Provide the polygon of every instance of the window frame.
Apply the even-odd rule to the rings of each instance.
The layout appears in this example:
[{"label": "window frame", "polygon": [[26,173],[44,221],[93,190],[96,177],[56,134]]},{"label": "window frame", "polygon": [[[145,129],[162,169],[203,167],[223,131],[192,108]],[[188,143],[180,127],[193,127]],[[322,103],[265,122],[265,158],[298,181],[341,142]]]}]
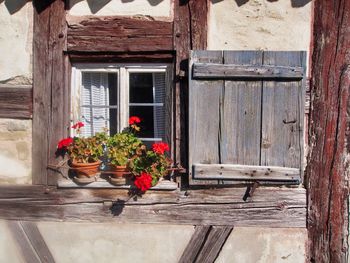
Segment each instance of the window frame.
[{"label": "window frame", "polygon": [[[81,104],[79,101],[80,92],[82,83],[82,72],[97,72],[114,73],[118,75],[117,85],[118,99],[116,108],[118,109],[117,118],[117,129],[120,133],[124,128],[128,127],[129,111],[129,107],[136,103],[130,103],[129,94],[130,90],[129,79],[130,73],[165,73],[165,96],[163,105],[159,105],[166,108],[168,103],[172,109],[172,98],[169,99],[167,95],[172,92],[172,83],[173,81],[171,77],[172,64],[166,63],[77,63],[72,65],[71,76],[71,94],[70,99],[71,103],[70,110],[70,126],[72,126],[75,121],[79,120]],[[165,128],[165,140],[170,146],[172,143],[166,139],[172,137],[172,131],[168,131]],[[140,138],[141,140],[148,141],[162,141],[162,138],[155,138]],[[169,118],[172,119],[172,114],[168,114],[165,112],[165,118]],[[75,130],[71,128],[70,132],[71,136],[75,135]],[[153,107],[160,103],[152,103]],[[106,108],[110,108],[110,106],[105,106]]]}]

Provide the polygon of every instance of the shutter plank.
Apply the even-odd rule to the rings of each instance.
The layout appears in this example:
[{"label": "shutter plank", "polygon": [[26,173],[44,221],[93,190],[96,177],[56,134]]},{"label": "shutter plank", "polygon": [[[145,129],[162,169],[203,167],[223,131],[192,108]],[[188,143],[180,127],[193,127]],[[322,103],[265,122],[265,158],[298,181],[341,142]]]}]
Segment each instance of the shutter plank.
[{"label": "shutter plank", "polygon": [[[283,66],[247,64],[243,63],[228,63],[225,59],[225,64],[218,64],[196,63],[193,66],[193,78],[198,79],[243,79],[273,79],[278,78],[291,79],[295,79],[299,80],[303,78],[304,71],[302,67],[291,67]],[[242,55],[246,53],[250,54],[259,53],[263,53],[260,51],[227,51],[230,53],[237,54],[238,56]]]},{"label": "shutter plank", "polygon": [[[261,165],[276,165],[285,167],[300,168],[302,147],[301,141],[302,133],[302,121],[300,112],[302,105],[300,93],[302,92],[302,81],[286,81],[281,80],[277,81],[264,81],[263,85],[262,112],[262,131],[261,154]],[[303,66],[304,62],[300,52],[264,52],[264,64],[270,65],[289,66]]]},{"label": "shutter plank", "polygon": [[[220,124],[220,115],[219,108],[223,86],[223,80],[207,81],[200,80],[202,81],[193,80],[190,73],[189,81],[190,85],[189,94],[189,150],[190,183],[192,179],[192,163],[205,163],[207,164],[220,162],[219,140]],[[190,71],[192,68],[192,64],[197,62],[202,63],[222,63],[222,51],[192,51],[190,65]],[[217,182],[202,181],[201,184],[211,184]]]},{"label": "shutter plank", "polygon": [[[222,99],[221,110],[221,132],[220,145],[221,163],[226,164],[240,164],[259,165],[260,153],[261,110],[261,81],[230,81],[226,80]],[[262,51],[224,51],[224,62],[230,64],[241,64],[262,65]]]}]

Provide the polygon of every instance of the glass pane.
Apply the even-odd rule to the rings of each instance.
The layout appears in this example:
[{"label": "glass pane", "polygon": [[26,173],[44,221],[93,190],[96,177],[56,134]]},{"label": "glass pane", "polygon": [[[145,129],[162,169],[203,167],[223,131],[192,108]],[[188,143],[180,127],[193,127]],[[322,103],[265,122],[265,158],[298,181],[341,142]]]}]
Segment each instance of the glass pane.
[{"label": "glass pane", "polygon": [[92,72],[83,72],[82,75],[81,100],[81,118],[85,125],[84,129],[82,129],[82,136],[90,136],[98,132],[102,132],[106,128],[115,133],[117,129],[117,109],[109,109],[108,106],[117,106],[118,96],[117,84],[118,82],[118,77],[116,73]]},{"label": "glass pane", "polygon": [[129,112],[130,116],[137,116],[141,118],[141,122],[140,124],[141,130],[138,134],[138,137],[153,138],[154,136],[154,123],[153,106],[130,106],[130,108]]},{"label": "glass pane", "polygon": [[129,89],[130,103],[152,103],[154,102],[153,95],[153,74],[151,73],[130,73],[129,76],[129,83],[130,87]]}]

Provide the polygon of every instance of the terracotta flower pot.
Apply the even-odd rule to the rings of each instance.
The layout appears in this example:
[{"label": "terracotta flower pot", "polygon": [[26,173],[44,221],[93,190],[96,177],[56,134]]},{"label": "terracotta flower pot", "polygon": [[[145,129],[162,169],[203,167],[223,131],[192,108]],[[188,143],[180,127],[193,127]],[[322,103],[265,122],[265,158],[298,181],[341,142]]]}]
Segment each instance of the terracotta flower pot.
[{"label": "terracotta flower pot", "polygon": [[110,175],[110,179],[111,183],[118,185],[124,185],[128,183],[128,181],[130,181],[131,174],[127,168],[126,166],[122,166],[110,165],[110,169],[109,172],[111,176]]},{"label": "terracotta flower pot", "polygon": [[101,164],[101,161],[99,161],[91,163],[78,163],[73,161],[71,164],[71,166],[76,172],[78,178],[92,177],[96,175],[98,173],[100,164]]}]

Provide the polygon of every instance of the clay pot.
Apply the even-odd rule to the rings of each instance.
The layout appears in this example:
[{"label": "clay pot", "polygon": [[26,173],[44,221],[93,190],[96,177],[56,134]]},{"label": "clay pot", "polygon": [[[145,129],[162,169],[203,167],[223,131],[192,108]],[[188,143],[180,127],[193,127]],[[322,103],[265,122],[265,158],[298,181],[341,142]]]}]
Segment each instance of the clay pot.
[{"label": "clay pot", "polygon": [[131,175],[131,174],[127,168],[126,166],[122,166],[110,165],[110,168],[108,172],[110,175],[111,184],[112,183],[118,185],[123,185],[127,184],[130,179]]},{"label": "clay pot", "polygon": [[71,164],[71,166],[76,172],[78,178],[82,178],[91,177],[95,176],[99,171],[99,167],[101,163],[101,161],[99,161],[91,163],[78,163],[73,161]]}]

